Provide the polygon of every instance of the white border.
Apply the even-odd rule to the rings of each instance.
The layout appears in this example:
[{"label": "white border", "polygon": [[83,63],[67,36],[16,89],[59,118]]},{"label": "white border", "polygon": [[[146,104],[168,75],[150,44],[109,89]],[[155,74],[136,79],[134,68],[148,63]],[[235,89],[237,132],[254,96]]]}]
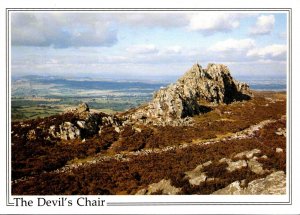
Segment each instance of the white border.
[{"label": "white border", "polygon": [[[0,209],[1,213],[18,213],[22,214],[29,213],[94,213],[178,213],[237,213],[277,213],[282,214],[299,212],[299,198],[293,198],[293,205],[282,206],[274,205],[237,205],[239,206],[222,205],[214,206],[216,205],[185,206],[176,206],[176,211],[171,210],[172,207],[165,206],[121,207],[106,207],[98,208],[66,207],[62,208],[58,207],[54,208],[24,208],[8,207],[4,205],[3,193],[5,193],[4,186],[0,186]],[[112,5],[116,5],[130,8],[130,4],[122,5],[123,3],[112,1],[108,3],[97,4],[86,1],[81,3],[77,1],[72,1],[72,5],[66,2],[52,1],[47,1],[41,4],[34,1],[26,1],[26,3],[19,1],[14,1],[10,3],[5,3],[1,2],[1,10],[4,12],[5,8],[12,7],[86,7],[87,5],[90,7],[104,8],[113,7]],[[227,1],[235,4],[229,4],[225,7],[232,5],[236,7],[261,7],[270,8],[270,6],[282,7],[286,8],[291,7],[293,10],[293,32],[297,28],[295,24],[300,20],[297,11],[299,11],[299,6],[296,6],[297,1],[288,1],[277,3],[271,1],[267,1],[263,3],[258,1],[247,2],[231,1]],[[171,197],[167,196],[105,196],[106,202],[119,201],[130,201],[130,199],[137,201],[169,201]],[[205,7],[215,7],[216,4],[219,7],[224,7],[224,2],[218,2],[219,4],[207,1],[199,3],[195,1],[185,1],[184,4],[182,2],[174,1],[172,7],[194,8]],[[185,197],[189,201],[193,201],[190,199],[197,199],[197,202],[202,201],[210,201],[217,200],[224,201],[224,196],[199,196],[171,196],[172,200],[183,197],[180,201],[182,202]],[[3,56],[5,48],[3,34],[1,35],[1,57],[2,68],[5,68],[5,55]],[[249,198],[246,196],[231,196],[232,201],[240,202],[244,198]],[[2,121],[1,126],[1,142],[5,143],[4,138],[5,125]],[[4,75],[1,79],[1,92],[5,92],[5,80]],[[4,176],[5,166],[5,161],[1,159],[1,176]],[[3,24],[5,19],[4,14],[6,13],[1,13],[1,29],[6,29]],[[4,117],[5,114],[5,101],[1,100],[1,110]],[[169,8],[171,6],[164,3],[157,3],[156,8],[163,7]],[[298,151],[298,146],[293,145],[293,158],[297,157],[294,150]],[[3,143],[0,150],[2,159],[4,157]],[[299,68],[299,63],[293,63],[293,72],[295,68]],[[266,197],[265,196],[254,196],[259,201]],[[294,73],[292,77],[297,79],[300,75]],[[136,8],[139,4],[135,1],[131,1]],[[295,119],[293,119],[293,128],[299,128],[295,125]],[[294,39],[293,44],[300,44],[295,42],[295,38],[300,38],[293,35]],[[1,184],[7,183],[2,180],[5,177],[1,177]],[[293,162],[294,166],[298,166],[294,158]],[[293,173],[293,176],[299,178],[299,175]],[[297,188],[298,184],[294,183],[293,187]],[[271,198],[277,199],[278,196],[271,196]],[[148,4],[139,7],[145,7],[150,5]],[[299,36],[299,31],[294,34]],[[292,50],[299,53],[295,48]],[[4,95],[0,98],[6,98]],[[292,192],[295,194],[295,188]],[[58,198],[50,196],[49,198]],[[296,112],[296,120],[298,116]],[[293,178],[293,182],[295,182],[295,178]],[[295,56],[294,51],[292,56]],[[295,138],[292,139],[295,143]],[[298,194],[293,196],[298,197]],[[267,197],[270,201],[270,196]],[[293,103],[295,102],[293,97]],[[152,4],[150,7],[153,8]]]}]

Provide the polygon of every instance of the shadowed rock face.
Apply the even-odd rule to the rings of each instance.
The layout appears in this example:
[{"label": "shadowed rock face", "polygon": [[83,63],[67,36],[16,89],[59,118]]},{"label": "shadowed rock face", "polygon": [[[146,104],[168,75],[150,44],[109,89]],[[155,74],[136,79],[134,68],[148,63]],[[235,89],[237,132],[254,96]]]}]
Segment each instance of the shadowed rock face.
[{"label": "shadowed rock face", "polygon": [[152,101],[145,107],[137,109],[131,116],[132,119],[141,120],[148,122],[162,121],[167,124],[174,123],[174,120],[180,120],[188,116],[192,116],[207,111],[205,106],[201,105],[201,100],[210,103],[230,103],[234,101],[248,100],[253,96],[247,84],[236,81],[232,77],[227,66],[220,64],[209,64],[207,68],[203,69],[199,64],[195,64],[192,68],[185,73],[176,83],[172,84],[167,87],[160,90],[155,93]]}]

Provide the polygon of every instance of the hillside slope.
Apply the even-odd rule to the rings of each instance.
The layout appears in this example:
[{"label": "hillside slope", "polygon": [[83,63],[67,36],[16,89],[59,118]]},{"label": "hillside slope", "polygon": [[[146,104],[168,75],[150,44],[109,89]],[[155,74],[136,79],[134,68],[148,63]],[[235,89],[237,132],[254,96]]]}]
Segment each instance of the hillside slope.
[{"label": "hillside slope", "polygon": [[117,115],[90,112],[87,104],[82,104],[75,109],[62,114],[40,119],[12,123],[12,193],[20,195],[83,194],[248,194],[285,194],[286,148],[286,93],[264,92],[251,92],[247,85],[233,80],[226,66],[210,64],[207,69],[202,69],[199,65],[195,65],[180,79],[174,84],[156,93],[152,101],[145,105]]}]

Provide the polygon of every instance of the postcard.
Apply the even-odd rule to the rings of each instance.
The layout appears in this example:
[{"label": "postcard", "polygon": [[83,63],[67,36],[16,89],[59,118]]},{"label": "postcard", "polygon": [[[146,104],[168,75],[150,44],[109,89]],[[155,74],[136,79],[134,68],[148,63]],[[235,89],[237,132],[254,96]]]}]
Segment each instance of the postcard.
[{"label": "postcard", "polygon": [[297,186],[297,159],[294,155],[298,147],[292,134],[292,76],[295,71],[292,53],[293,35],[293,24],[297,15],[295,1],[286,1],[285,6],[267,7],[263,4],[252,7],[226,7],[214,8],[206,1],[207,7],[187,2],[174,7],[113,7],[108,4],[93,4],[88,8],[81,3],[70,4],[66,7],[58,3],[54,6],[49,1],[36,7],[5,3],[2,7],[7,12],[1,15],[2,27],[6,34],[1,47],[4,54],[3,73],[3,119],[1,155],[2,175],[1,210],[8,214],[54,214],[59,213],[78,214],[112,213],[117,214],[152,213],[208,213],[248,213],[294,214],[299,212],[299,195],[295,190]]}]

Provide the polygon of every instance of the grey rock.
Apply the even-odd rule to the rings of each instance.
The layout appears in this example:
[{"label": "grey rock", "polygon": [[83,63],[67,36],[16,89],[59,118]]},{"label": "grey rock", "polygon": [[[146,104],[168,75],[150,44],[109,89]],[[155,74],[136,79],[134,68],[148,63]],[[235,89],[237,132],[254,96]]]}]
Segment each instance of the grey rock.
[{"label": "grey rock", "polygon": [[245,156],[249,159],[251,158],[256,154],[260,154],[261,152],[262,151],[258,149],[254,149],[250,151],[246,151],[236,154],[238,155],[233,156],[236,158],[243,158],[243,156]]},{"label": "grey rock", "polygon": [[58,136],[60,136],[61,139],[67,140],[71,139],[71,140],[76,138],[79,137],[80,137],[80,130],[70,122],[65,122],[63,123],[59,126],[60,132]]},{"label": "grey rock", "polygon": [[216,191],[211,194],[216,195],[284,195],[286,192],[286,176],[283,171],[278,171],[269,175],[265,178],[254,180],[250,182],[246,188],[242,188],[240,182],[236,181],[224,188]]},{"label": "grey rock", "polygon": [[249,169],[250,167],[251,171],[257,174],[263,174],[265,173],[265,169],[264,171],[262,164],[257,161],[253,158],[247,161],[248,167]]},{"label": "grey rock", "polygon": [[231,162],[231,159],[225,158],[221,158],[219,161],[219,163],[222,163],[227,162],[225,163]]},{"label": "grey rock", "polygon": [[284,128],[278,128],[278,130],[274,133],[277,135],[286,137],[286,129]]},{"label": "grey rock", "polygon": [[130,120],[138,121],[142,123],[152,123],[160,125],[181,125],[185,123],[190,124],[190,122],[181,121],[182,119],[188,116],[192,116],[206,111],[208,109],[201,105],[201,100],[212,104],[215,103],[230,103],[234,101],[238,101],[252,98],[252,94],[247,84],[238,82],[232,78],[228,69],[225,65],[219,64],[209,64],[207,68],[203,69],[200,65],[196,64],[185,73],[177,82],[159,90],[154,94],[153,99],[148,105],[137,109],[132,113],[127,116]]},{"label": "grey rock", "polygon": [[228,166],[226,169],[230,172],[240,169],[244,167],[247,167],[247,162],[244,160],[240,160],[238,161],[233,162],[231,161],[232,162],[227,162]]},{"label": "grey rock", "polygon": [[189,171],[185,173],[189,180],[189,183],[193,185],[200,185],[200,183],[205,182],[207,178],[207,175],[202,171],[203,167],[206,167],[212,164],[212,163],[213,162],[209,161],[207,162],[206,162],[197,166],[196,168],[191,171]]},{"label": "grey rock", "polygon": [[179,188],[177,188],[171,185],[171,182],[172,181],[163,179],[157,183],[150,184],[147,189],[143,189],[138,191],[136,194],[137,195],[150,195],[156,192],[162,191],[162,194],[169,195],[173,195],[177,194],[182,190]]}]

